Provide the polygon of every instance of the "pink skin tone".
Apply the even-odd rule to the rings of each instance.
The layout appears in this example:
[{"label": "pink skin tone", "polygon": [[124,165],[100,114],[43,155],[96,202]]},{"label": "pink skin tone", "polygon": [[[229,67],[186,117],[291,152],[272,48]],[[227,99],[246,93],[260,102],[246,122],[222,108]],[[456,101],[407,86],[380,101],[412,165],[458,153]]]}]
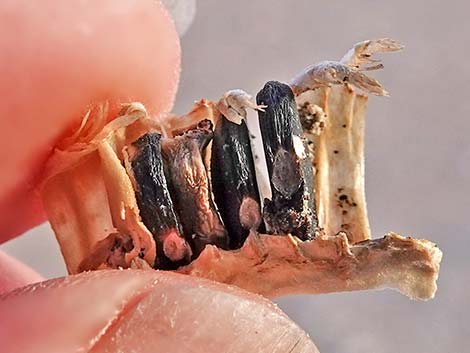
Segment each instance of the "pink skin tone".
[{"label": "pink skin tone", "polygon": [[[44,162],[58,140],[79,124],[81,118],[89,105],[101,101],[109,101],[113,110],[118,110],[120,103],[136,100],[143,102],[153,115],[171,110],[179,78],[180,62],[180,51],[179,40],[171,19],[160,3],[152,0],[132,1],[103,0],[98,2],[91,0],[73,1],[43,0],[39,2],[24,0],[5,0],[0,3],[0,12],[3,16],[0,22],[0,66],[1,70],[0,91],[0,130],[2,134],[0,153],[2,168],[0,175],[0,244],[45,221],[45,217],[36,188]],[[17,286],[37,281],[42,278],[24,265],[0,253],[0,289],[4,291]]]},{"label": "pink skin tone", "polygon": [[9,293],[5,298],[0,297],[0,340],[3,352],[46,352],[50,353],[85,352],[222,352],[318,352],[306,334],[301,330],[269,300],[236,288],[172,273],[155,271],[108,270],[83,273],[79,275],[44,282]]},{"label": "pink skin tone", "polygon": [[2,17],[0,24],[0,65],[2,77],[0,81],[0,130],[2,134],[0,157],[3,171],[0,175],[0,240],[7,240],[44,221],[45,217],[34,189],[41,174],[41,167],[57,141],[78,125],[89,105],[97,102],[108,101],[114,110],[119,109],[119,103],[137,101],[144,103],[148,111],[154,115],[171,109],[179,78],[180,62],[179,40],[171,19],[157,1],[74,0],[70,1],[50,0],[33,1],[25,0],[3,0],[0,5]]},{"label": "pink skin tone", "polygon": [[[178,37],[171,20],[161,5],[155,0],[67,0],[43,0],[39,1],[3,0],[0,4],[0,69],[2,78],[0,82],[0,130],[2,134],[0,153],[2,168],[0,175],[0,243],[15,237],[46,219],[35,189],[41,173],[41,167],[57,141],[79,122],[88,105],[107,99],[115,111],[122,102],[141,101],[154,116],[171,109],[179,77],[180,51]],[[295,346],[296,352],[315,352],[316,348],[300,329],[268,300],[230,287],[180,275],[154,271],[99,271],[42,282],[43,278],[33,270],[0,251],[0,343],[2,352],[104,352],[109,351],[164,352],[197,347],[202,352],[219,352],[230,346],[232,351],[285,352]],[[37,284],[15,290],[30,283]]]}]

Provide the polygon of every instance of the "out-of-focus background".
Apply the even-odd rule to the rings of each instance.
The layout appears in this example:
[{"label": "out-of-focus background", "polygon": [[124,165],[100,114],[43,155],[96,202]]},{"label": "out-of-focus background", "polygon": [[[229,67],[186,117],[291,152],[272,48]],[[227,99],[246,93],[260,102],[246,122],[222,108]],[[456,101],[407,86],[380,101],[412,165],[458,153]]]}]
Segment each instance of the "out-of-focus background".
[{"label": "out-of-focus background", "polygon": [[[468,103],[470,91],[469,5],[463,1],[343,1],[232,1],[200,0],[193,25],[182,39],[183,67],[175,111],[181,113],[190,109],[193,101],[203,97],[217,100],[227,89],[240,87],[254,94],[269,79],[287,80],[307,65],[326,59],[338,59],[356,42],[367,39],[385,37],[397,38],[407,46],[405,52],[384,56],[385,70],[372,73],[392,93],[390,98],[371,97],[366,128],[366,185],[369,215],[374,236],[379,237],[392,230],[402,234],[427,238],[437,243],[444,253],[436,298],[428,302],[414,302],[392,291],[344,293],[318,296],[302,296],[283,298],[276,301],[285,312],[310,334],[322,352],[375,353],[415,353],[468,352],[470,336],[470,259],[470,186],[470,107]],[[1,249],[27,263],[47,277],[64,276],[65,270],[56,242],[48,225],[43,225],[14,240],[2,245]]]}]

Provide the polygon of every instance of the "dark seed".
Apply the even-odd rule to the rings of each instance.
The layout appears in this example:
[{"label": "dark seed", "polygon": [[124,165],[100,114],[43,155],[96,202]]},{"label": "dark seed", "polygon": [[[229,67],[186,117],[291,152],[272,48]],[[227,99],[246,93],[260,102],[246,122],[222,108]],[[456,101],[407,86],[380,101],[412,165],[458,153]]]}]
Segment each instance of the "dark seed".
[{"label": "dark seed", "polygon": [[239,125],[228,120],[221,115],[215,129],[212,147],[211,166],[211,176],[214,196],[217,206],[228,232],[230,249],[235,249],[242,246],[251,229],[257,230],[261,222],[261,215],[258,189],[255,177],[255,169],[250,144],[249,133],[245,121]]},{"label": "dark seed", "polygon": [[206,169],[203,160],[202,153],[213,137],[212,124],[209,120],[202,120],[195,129],[187,130],[184,134],[170,139],[162,139],[162,152],[166,166],[165,171],[170,187],[170,192],[173,197],[178,215],[182,225],[185,236],[192,246],[194,256],[197,257],[207,244],[212,244],[224,249],[228,248],[228,239],[225,229],[212,199],[210,186]]},{"label": "dark seed", "polygon": [[132,144],[128,151],[132,169],[137,201],[142,221],[153,235],[157,245],[157,258],[155,267],[161,269],[174,269],[189,262],[192,255],[191,248],[182,235],[182,228],[176,215],[165,177],[161,152],[161,136],[157,133],[149,133],[144,135]]},{"label": "dark seed", "polygon": [[312,238],[317,224],[313,193],[313,169],[310,159],[306,158],[307,145],[302,139],[302,128],[298,114],[293,93],[288,85],[274,81],[269,81],[257,95],[257,104],[267,105],[265,112],[259,111],[259,123],[262,136],[268,171],[272,192],[272,200],[266,200],[263,215],[269,232],[278,233],[291,233],[304,240]]}]

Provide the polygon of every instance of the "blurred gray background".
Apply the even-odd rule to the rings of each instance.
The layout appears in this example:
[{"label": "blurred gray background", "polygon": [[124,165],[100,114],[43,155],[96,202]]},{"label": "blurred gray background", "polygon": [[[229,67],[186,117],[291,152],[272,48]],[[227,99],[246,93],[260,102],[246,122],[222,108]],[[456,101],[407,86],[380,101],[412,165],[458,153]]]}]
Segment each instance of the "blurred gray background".
[{"label": "blurred gray background", "polygon": [[[470,270],[469,266],[470,230],[469,212],[470,208],[470,107],[469,103],[470,75],[469,5],[464,1],[347,1],[342,2],[312,1],[232,1],[200,0],[193,25],[182,39],[183,60],[181,81],[174,111],[182,113],[190,109],[193,101],[203,97],[217,100],[227,89],[242,88],[255,94],[268,79],[288,80],[307,65],[326,59],[339,59],[352,44],[362,40],[387,36],[398,39],[406,45],[405,52],[384,56],[385,70],[373,74],[392,93],[390,98],[371,97],[366,127],[366,184],[369,215],[374,236],[379,237],[392,230],[402,234],[426,238],[438,243],[444,253],[436,298],[428,302],[413,302],[395,292],[363,292],[282,298],[276,301],[285,312],[310,334],[322,352],[340,353],[400,353],[468,352],[470,340]],[[64,276],[65,270],[56,243],[48,225],[42,225],[20,238],[2,245],[1,249],[19,258],[47,277]]]}]

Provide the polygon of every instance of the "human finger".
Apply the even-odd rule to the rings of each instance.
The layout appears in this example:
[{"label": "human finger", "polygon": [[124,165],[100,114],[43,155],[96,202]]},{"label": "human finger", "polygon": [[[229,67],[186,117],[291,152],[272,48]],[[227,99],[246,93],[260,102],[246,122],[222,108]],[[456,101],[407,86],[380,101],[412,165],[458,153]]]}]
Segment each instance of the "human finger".
[{"label": "human finger", "polygon": [[5,253],[0,250],[0,294],[5,293],[19,287],[21,287],[31,283],[42,281],[44,278],[31,268]]},{"label": "human finger", "polygon": [[44,221],[45,217],[39,199],[34,190],[41,173],[41,168],[57,140],[66,134],[68,129],[78,125],[81,118],[90,105],[97,102],[108,101],[115,110],[120,103],[137,100],[145,104],[148,110],[154,114],[169,110],[172,106],[179,76],[180,60],[180,50],[178,36],[171,19],[161,4],[153,0],[130,1],[126,0],[72,0],[68,1],[54,0],[31,1],[25,0],[8,0],[0,2],[0,74],[0,94],[2,101],[0,108],[0,159],[2,163],[0,178],[0,242],[5,241]]},{"label": "human finger", "polygon": [[49,281],[30,286],[3,296],[0,301],[0,340],[4,352],[75,352],[79,351],[94,352],[115,352],[119,351],[152,352],[318,352],[314,344],[303,331],[269,300],[237,288],[187,276],[166,272],[134,270],[109,270],[90,272]]}]

